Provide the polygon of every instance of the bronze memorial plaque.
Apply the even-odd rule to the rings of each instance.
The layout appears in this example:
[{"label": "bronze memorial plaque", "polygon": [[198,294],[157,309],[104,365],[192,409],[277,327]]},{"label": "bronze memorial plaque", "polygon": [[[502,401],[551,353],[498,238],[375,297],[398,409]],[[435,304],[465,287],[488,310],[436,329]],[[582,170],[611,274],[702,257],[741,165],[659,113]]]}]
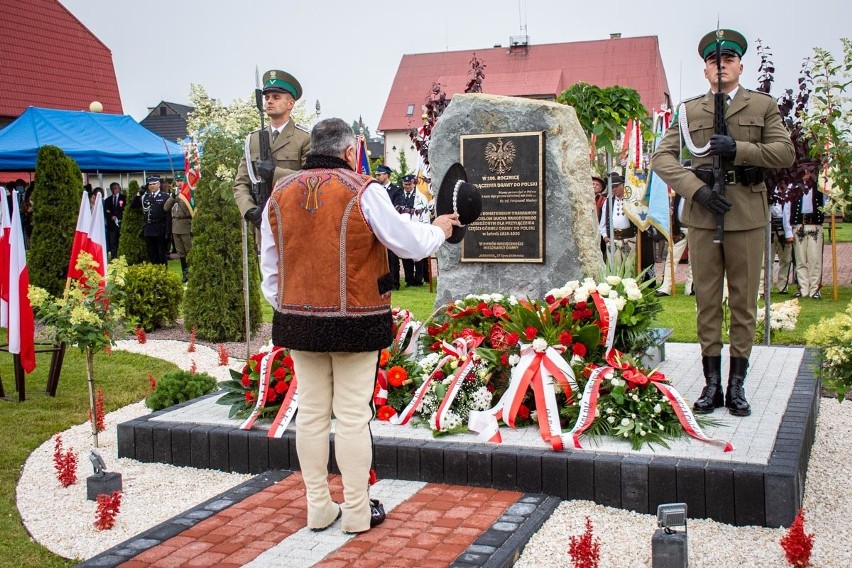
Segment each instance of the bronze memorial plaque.
[{"label": "bronze memorial plaque", "polygon": [[477,185],[482,196],[482,213],[478,220],[470,225],[462,242],[461,262],[492,262],[543,263],[545,258],[545,241],[544,132],[506,132],[508,133],[460,135],[461,161],[468,173],[468,181]]}]

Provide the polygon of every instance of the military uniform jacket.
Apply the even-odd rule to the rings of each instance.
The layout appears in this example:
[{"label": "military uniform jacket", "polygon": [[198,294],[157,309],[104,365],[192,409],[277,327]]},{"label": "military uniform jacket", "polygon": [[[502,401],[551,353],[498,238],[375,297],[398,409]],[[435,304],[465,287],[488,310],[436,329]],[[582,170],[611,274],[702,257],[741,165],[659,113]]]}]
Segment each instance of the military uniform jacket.
[{"label": "military uniform jacket", "polygon": [[172,234],[191,234],[191,229],[192,215],[184,200],[177,198],[173,193],[164,204],[164,210],[171,212],[172,224]]},{"label": "military uniform jacket", "polygon": [[[298,125],[291,119],[274,142],[270,141],[270,155],[276,166],[271,185],[269,189],[270,193],[278,180],[302,168],[310,149],[310,133],[305,127]],[[236,202],[239,208],[241,216],[251,209],[257,206],[251,192],[252,184],[244,155],[240,163],[235,181],[234,189]],[[249,146],[251,159],[255,163],[260,160],[260,130],[251,133]]]},{"label": "military uniform jacket", "polygon": [[167,236],[166,226],[167,222],[167,218],[166,211],[164,207],[165,203],[168,198],[164,192],[160,191],[153,193],[146,191],[142,197],[137,195],[131,205],[134,208],[142,208],[145,222],[142,234],[143,237],[162,237]]},{"label": "military uniform jacket", "polygon": [[[723,159],[723,169],[727,171],[739,167],[781,168],[791,166],[796,155],[789,134],[782,122],[775,100],[770,96],[740,87],[726,110],[726,122],[729,134],[736,142],[737,151],[733,163]],[[682,221],[685,226],[714,230],[716,226],[716,216],[703,206],[692,201],[693,196],[705,183],[680,163],[679,154],[681,144],[679,123],[677,119],[666,132],[652,158],[651,167],[673,190],[685,198]],[[748,230],[764,226],[770,221],[765,183],[750,186],[739,184],[726,186],[726,198],[732,202],[732,208],[725,216],[725,231]],[[712,91],[702,96],[685,101],[689,132],[695,145],[702,148],[714,133],[714,99]],[[692,167],[712,166],[712,154],[704,157],[692,156]]]}]

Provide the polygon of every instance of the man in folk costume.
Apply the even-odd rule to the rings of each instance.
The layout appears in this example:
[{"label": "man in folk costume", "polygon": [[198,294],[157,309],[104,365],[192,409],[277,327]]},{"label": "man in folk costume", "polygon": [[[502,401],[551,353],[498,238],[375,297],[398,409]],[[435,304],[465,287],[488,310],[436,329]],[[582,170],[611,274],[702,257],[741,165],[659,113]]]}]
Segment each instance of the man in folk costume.
[{"label": "man in folk costume", "polygon": [[245,141],[244,155],[240,163],[234,185],[235,200],[242,216],[256,227],[260,226],[263,203],[257,203],[252,191],[253,181],[258,180],[265,181],[270,189],[281,178],[302,168],[310,149],[310,134],[308,129],[291,121],[291,112],[297,101],[302,95],[302,88],[299,82],[290,74],[280,70],[271,70],[264,73],[262,92],[264,99],[265,110],[270,122],[267,128],[270,144],[270,155],[268,159],[262,159],[261,155],[260,130],[250,133]]},{"label": "man in folk costume", "polygon": [[[414,223],[397,214],[385,189],[370,177],[356,173],[356,138],[350,126],[336,117],[316,123],[311,134],[311,152],[303,170],[278,181],[262,215],[261,250],[262,291],[274,309],[272,336],[274,345],[290,347],[298,382],[299,408],[296,420],[296,447],[306,489],[308,527],[323,531],[342,515],[341,528],[346,533],[365,532],[385,518],[381,503],[368,497],[369,472],[372,460],[372,443],[369,424],[374,412],[372,402],[380,351],[392,342],[391,288],[386,248],[392,248],[400,257],[423,258],[436,252],[459,223],[457,213],[440,216],[431,224]],[[335,418],[335,458],[342,475],[344,502],[341,506],[331,500],[328,482],[329,440],[332,412]]]},{"label": "man in folk costume", "polygon": [[[764,297],[765,270],[767,263],[771,272],[770,280],[772,286],[777,286],[779,294],[787,294],[788,281],[790,268],[792,262],[793,236],[792,226],[790,222],[790,203],[772,203],[770,207],[771,226],[770,228],[771,242],[769,258],[764,260],[764,268],[761,272],[759,287],[759,296]],[[777,275],[774,271],[774,260],[777,254],[779,261],[779,267]]]},{"label": "man in folk costume", "polygon": [[[682,222],[690,229],[687,236],[695,282],[698,336],[701,347],[705,386],[694,406],[696,412],[708,414],[724,404],[733,416],[747,416],[752,412],[745,396],[744,384],[755,331],[758,287],[764,247],[764,228],[770,220],[762,169],[789,167],[795,156],[789,134],[782,122],[776,101],[768,95],[740,87],[739,79],[743,71],[741,60],[748,43],[740,33],[730,30],[719,30],[709,33],[700,41],[698,51],[705,64],[704,74],[710,85],[709,93],[684,101],[679,107],[676,119],[667,131],[652,158],[651,167],[663,181],[686,199]],[[727,276],[730,313],[730,367],[727,388],[723,399],[721,387],[722,311],[723,280]],[[714,95],[720,83],[728,101],[725,113],[726,135],[714,131]],[[726,190],[724,195],[711,189],[714,185],[712,165],[714,155],[721,157]],[[692,169],[685,168],[679,161],[682,139],[692,154]],[[719,216],[724,217],[724,232],[721,242],[714,242]],[[721,55],[717,64],[717,47]]]},{"label": "man in folk costume", "polygon": [[794,297],[809,297],[816,300],[821,300],[820,290],[822,270],[823,234],[825,195],[818,189],[816,176],[809,172],[807,176],[805,193],[801,197],[790,204],[790,222],[793,227],[793,249],[798,290]]},{"label": "man in folk costume", "polygon": [[[609,209],[609,200],[605,201],[599,223],[599,233],[603,240],[608,255],[611,250],[615,266],[635,266],[637,229],[626,214],[624,200],[624,177],[613,172],[610,176],[613,195],[612,204],[612,213]],[[612,228],[613,247],[610,247],[610,228]]]}]

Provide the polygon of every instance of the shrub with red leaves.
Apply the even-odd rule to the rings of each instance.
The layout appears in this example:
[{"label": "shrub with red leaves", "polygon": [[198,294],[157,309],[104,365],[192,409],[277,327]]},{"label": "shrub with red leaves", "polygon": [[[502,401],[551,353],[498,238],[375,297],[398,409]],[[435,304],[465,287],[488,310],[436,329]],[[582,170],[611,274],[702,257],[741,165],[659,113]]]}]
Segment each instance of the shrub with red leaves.
[{"label": "shrub with red leaves", "polygon": [[219,362],[217,363],[221,366],[227,366],[229,363],[229,355],[226,348],[225,348],[224,344],[219,344],[218,347]]},{"label": "shrub with red leaves", "polygon": [[119,490],[111,494],[113,495],[102,494],[97,496],[97,507],[94,525],[98,530],[108,530],[114,527],[115,523],[115,517],[119,512],[122,494]]},{"label": "shrub with red leaves", "polygon": [[138,327],[135,331],[135,336],[139,344],[145,344],[147,341],[147,335],[143,327]]},{"label": "shrub with red leaves", "polygon": [[76,472],[78,457],[71,447],[67,451],[63,450],[62,437],[58,435],[55,441],[54,464],[57,474],[57,479],[63,487],[67,487],[77,482],[77,476]]},{"label": "shrub with red leaves", "polygon": [[[95,411],[95,415],[96,429],[98,433],[105,431],[105,425],[104,418],[105,414],[104,409],[104,393],[102,388],[97,388],[96,392]],[[89,422],[91,420],[91,409],[87,413]]]},{"label": "shrub with red leaves", "polygon": [[195,374],[197,371],[197,366],[195,360],[191,360],[191,364],[190,369],[189,368],[190,373]]},{"label": "shrub with red leaves", "polygon": [[190,332],[190,339],[188,348],[186,352],[192,353],[196,351],[196,340],[197,326],[194,325]]},{"label": "shrub with red leaves", "polygon": [[804,530],[804,509],[800,509],[797,514],[792,524],[785,535],[781,538],[780,543],[785,552],[786,558],[790,565],[799,568],[803,568],[809,566],[815,533],[806,534]]},{"label": "shrub with red leaves", "polygon": [[568,552],[571,557],[574,568],[598,568],[600,559],[600,543],[598,538],[593,536],[593,526],[590,517],[586,516],[585,531],[582,535],[570,537],[570,543]]},{"label": "shrub with red leaves", "polygon": [[148,373],[147,378],[149,385],[148,395],[149,394],[151,393],[155,390],[157,386],[157,381],[155,377],[150,373]]}]

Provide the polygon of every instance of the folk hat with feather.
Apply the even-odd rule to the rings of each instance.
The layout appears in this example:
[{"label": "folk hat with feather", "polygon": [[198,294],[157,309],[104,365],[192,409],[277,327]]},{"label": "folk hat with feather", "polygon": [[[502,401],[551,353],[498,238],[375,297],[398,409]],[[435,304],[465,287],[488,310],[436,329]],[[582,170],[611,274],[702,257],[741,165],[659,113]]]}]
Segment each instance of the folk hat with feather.
[{"label": "folk hat with feather", "polygon": [[438,216],[450,213],[458,213],[461,226],[453,227],[452,234],[446,241],[450,243],[459,243],[464,237],[467,225],[476,221],[482,212],[482,197],[475,185],[468,182],[466,171],[460,163],[452,164],[441,182],[436,200],[436,212]]}]

